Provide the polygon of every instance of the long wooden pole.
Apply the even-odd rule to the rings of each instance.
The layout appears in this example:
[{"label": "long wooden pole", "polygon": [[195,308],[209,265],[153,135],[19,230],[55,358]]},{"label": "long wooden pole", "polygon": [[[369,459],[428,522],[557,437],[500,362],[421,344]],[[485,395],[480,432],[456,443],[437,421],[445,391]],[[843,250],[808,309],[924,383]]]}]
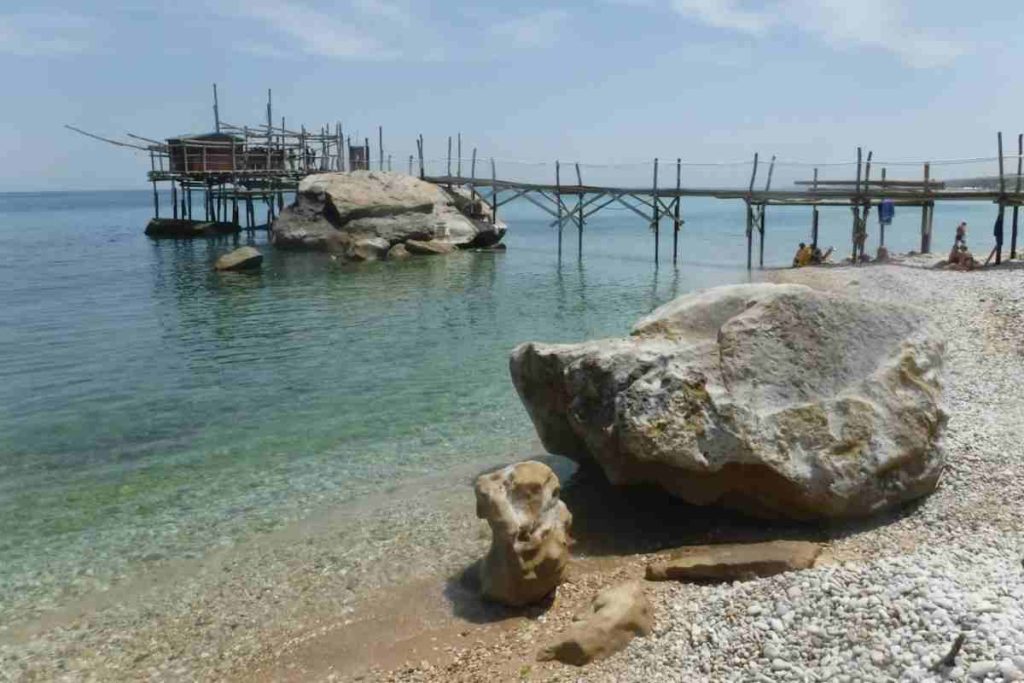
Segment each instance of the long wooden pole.
[{"label": "long wooden pole", "polygon": [[755,152],[753,163],[752,172],[747,195],[745,200],[747,213],[746,218],[747,254],[747,269],[752,270],[753,219],[752,195],[758,169],[759,161],[759,154]]},{"label": "long wooden pole", "polygon": [[[764,265],[764,254],[766,226],[766,203],[761,203],[759,211],[758,232],[759,230],[759,267],[763,269]],[[765,188],[766,192],[770,191],[773,173],[776,157],[773,155],[770,162],[768,174],[766,181]]]},{"label": "long wooden pole", "polygon": [[680,227],[681,183],[681,158],[677,158],[676,171],[676,187],[677,195],[675,199],[674,209],[673,238],[673,265],[677,264],[677,259],[678,239]]},{"label": "long wooden pole", "polygon": [[558,239],[558,256],[560,262],[562,253],[562,241],[563,237],[562,232],[563,227],[562,214],[562,209],[560,177],[560,163],[557,159],[555,163],[556,177],[556,191],[555,193],[557,209]]},{"label": "long wooden pole", "polygon": [[462,141],[461,132],[458,133],[457,154],[457,176],[461,178],[462,176],[461,159],[462,161]]},{"label": "long wooden pole", "polygon": [[495,160],[492,156],[490,160],[492,180],[492,219],[496,224],[497,220],[498,198],[498,189],[496,183],[497,180]]},{"label": "long wooden pole", "polygon": [[379,170],[384,171],[384,158],[383,137],[382,126],[378,126],[378,140],[379,162]]},{"label": "long wooden pole", "polygon": [[[1016,198],[1019,202],[1021,189],[1021,177],[1023,168],[1021,163],[1024,162],[1024,134],[1018,134],[1018,141],[1017,171],[1016,175],[1015,188]],[[1015,260],[1018,232],[1018,220],[1019,206],[1016,202],[1013,207],[1012,218],[1011,248],[1010,253],[1010,258]]]},{"label": "long wooden pole", "polygon": [[1001,130],[998,134],[999,160],[1000,194],[998,205],[998,216],[997,220],[998,232],[996,235],[996,263],[998,266],[1001,262],[1002,250],[1002,241],[1003,225],[1005,210],[1005,186],[1004,163],[1004,154],[1002,134]]},{"label": "long wooden pole", "polygon": [[[583,231],[584,217],[584,209],[583,207],[584,195],[581,190],[578,196],[578,215],[577,219],[578,235],[578,257],[582,258]],[[582,181],[579,163],[577,161],[575,168],[577,179],[577,186],[582,189]]]},{"label": "long wooden pole", "polygon": [[213,107],[215,122],[215,131],[220,134],[221,128],[219,112],[219,105],[217,88],[217,84],[213,82],[213,93],[214,103]]},{"label": "long wooden pole", "polygon": [[660,220],[658,190],[658,181],[659,159],[655,158],[653,164],[653,180],[652,197],[653,201],[652,218],[652,226],[654,233],[654,261],[657,266],[659,260],[660,236],[659,232]]}]

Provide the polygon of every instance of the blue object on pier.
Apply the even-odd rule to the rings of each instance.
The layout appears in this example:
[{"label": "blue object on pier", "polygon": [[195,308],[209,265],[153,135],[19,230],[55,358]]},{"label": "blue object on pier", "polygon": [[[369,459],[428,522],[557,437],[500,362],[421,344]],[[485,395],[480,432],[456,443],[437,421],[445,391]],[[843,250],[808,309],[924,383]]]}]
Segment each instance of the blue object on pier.
[{"label": "blue object on pier", "polygon": [[892,223],[895,211],[895,206],[893,200],[885,199],[880,202],[878,207],[880,224],[887,225]]}]

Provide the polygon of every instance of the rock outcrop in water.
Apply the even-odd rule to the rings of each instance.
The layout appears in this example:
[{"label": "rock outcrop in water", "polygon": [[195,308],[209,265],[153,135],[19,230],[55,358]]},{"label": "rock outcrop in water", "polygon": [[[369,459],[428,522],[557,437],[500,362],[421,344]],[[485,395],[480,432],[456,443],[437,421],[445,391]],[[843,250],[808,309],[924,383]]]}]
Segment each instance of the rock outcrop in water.
[{"label": "rock outcrop in water", "polygon": [[352,260],[367,260],[386,257],[388,248],[411,241],[437,246],[426,253],[442,253],[447,249],[490,246],[498,243],[505,234],[505,225],[491,220],[490,210],[486,203],[473,199],[462,189],[447,189],[404,174],[372,171],[355,171],[348,173],[327,173],[308,176],[299,185],[296,202],[282,211],[272,226],[272,241],[275,246],[330,251]]},{"label": "rock outcrop in water", "polygon": [[249,246],[244,246],[222,255],[216,261],[214,265],[214,269],[220,271],[231,271],[254,270],[261,268],[263,258],[262,254],[256,248]]},{"label": "rock outcrop in water", "polygon": [[947,419],[940,407],[940,381],[944,346],[922,312],[906,307],[857,300],[796,285],[757,284],[717,288],[677,298],[638,322],[629,338],[556,345],[526,343],[513,351],[510,364],[513,381],[547,450],[582,461],[595,460],[614,484],[653,483],[695,504],[721,504],[763,516],[805,519],[859,517],[879,512],[933,491],[945,462],[940,440]]},{"label": "rock outcrop in water", "polygon": [[572,517],[561,498],[558,477],[547,465],[534,461],[525,461],[479,477],[475,486],[478,517],[486,520],[492,531],[492,544],[480,567],[481,591],[485,598],[513,606],[521,606],[537,602],[549,595],[561,582],[569,559],[569,537]]}]

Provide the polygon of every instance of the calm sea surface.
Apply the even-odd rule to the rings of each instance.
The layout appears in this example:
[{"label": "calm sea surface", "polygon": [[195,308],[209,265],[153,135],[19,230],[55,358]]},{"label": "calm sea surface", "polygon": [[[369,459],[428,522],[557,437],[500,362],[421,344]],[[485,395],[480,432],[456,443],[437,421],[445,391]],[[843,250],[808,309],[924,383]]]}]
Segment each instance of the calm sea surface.
[{"label": "calm sea surface", "polygon": [[[0,194],[0,587],[0,623],[25,608],[58,605],[63,598],[128,572],[144,559],[198,555],[337,503],[373,494],[396,482],[469,461],[528,455],[540,447],[506,373],[509,349],[526,340],[571,341],[625,333],[633,320],[669,299],[699,287],[746,280],[742,203],[694,200],[685,206],[679,266],[671,266],[671,228],[663,223],[662,264],[654,266],[652,236],[645,223],[624,211],[608,211],[587,226],[582,263],[575,256],[575,232],[567,230],[563,260],[557,262],[553,229],[529,206],[510,206],[503,216],[510,224],[507,253],[465,253],[403,262],[342,266],[318,254],[276,252],[261,233],[251,241],[266,254],[261,274],[215,274],[210,266],[234,241],[150,241],[141,232],[151,213],[151,194],[141,192]],[[768,215],[767,264],[783,266],[809,231],[810,209],[771,208]],[[969,220],[974,251],[987,254],[994,211],[988,206],[951,206],[936,209],[936,249],[945,249],[958,219]],[[821,243],[848,254],[849,210],[824,210]],[[896,251],[916,248],[919,212],[903,210],[886,239]]]}]

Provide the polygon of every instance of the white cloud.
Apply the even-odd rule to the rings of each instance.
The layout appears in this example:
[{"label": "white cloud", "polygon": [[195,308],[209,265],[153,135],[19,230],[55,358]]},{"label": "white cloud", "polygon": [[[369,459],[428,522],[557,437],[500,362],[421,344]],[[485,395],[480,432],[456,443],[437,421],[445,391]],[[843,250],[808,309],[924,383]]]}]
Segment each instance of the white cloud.
[{"label": "white cloud", "polygon": [[548,46],[557,41],[569,16],[565,10],[551,9],[517,17],[497,23],[491,27],[491,31],[494,36],[507,41],[515,47],[523,47],[527,48]]},{"label": "white cloud", "polygon": [[[261,22],[269,29],[279,34],[281,39],[277,45],[261,44],[259,50],[265,54],[281,54],[298,52],[321,57],[356,59],[390,59],[398,56],[398,51],[389,48],[353,19],[355,15],[346,9],[330,13],[316,9],[301,3],[288,0],[246,0],[228,7],[228,13]],[[392,6],[372,0],[357,0],[356,4],[386,12],[380,8]],[[251,49],[251,45],[238,48]]]},{"label": "white cloud", "polygon": [[0,15],[0,52],[22,56],[47,56],[76,54],[88,51],[94,46],[95,34],[92,23],[86,18],[68,14],[26,13],[22,14]]},{"label": "white cloud", "polygon": [[353,4],[356,10],[366,15],[375,16],[401,26],[410,26],[413,22],[413,18],[406,8],[396,3],[390,2],[386,0],[354,0]]},{"label": "white cloud", "polygon": [[770,13],[741,9],[739,0],[674,0],[673,4],[676,10],[681,14],[692,17],[704,23],[717,28],[729,29],[754,34],[763,32],[773,21]]},{"label": "white cloud", "polygon": [[673,0],[673,6],[678,13],[711,26],[756,35],[765,33],[772,29],[793,28],[814,37],[824,44],[837,49],[871,48],[892,53],[907,65],[916,68],[929,68],[947,65],[966,52],[961,45],[934,36],[912,26],[906,0],[775,0],[770,4],[746,2],[742,0]]}]

